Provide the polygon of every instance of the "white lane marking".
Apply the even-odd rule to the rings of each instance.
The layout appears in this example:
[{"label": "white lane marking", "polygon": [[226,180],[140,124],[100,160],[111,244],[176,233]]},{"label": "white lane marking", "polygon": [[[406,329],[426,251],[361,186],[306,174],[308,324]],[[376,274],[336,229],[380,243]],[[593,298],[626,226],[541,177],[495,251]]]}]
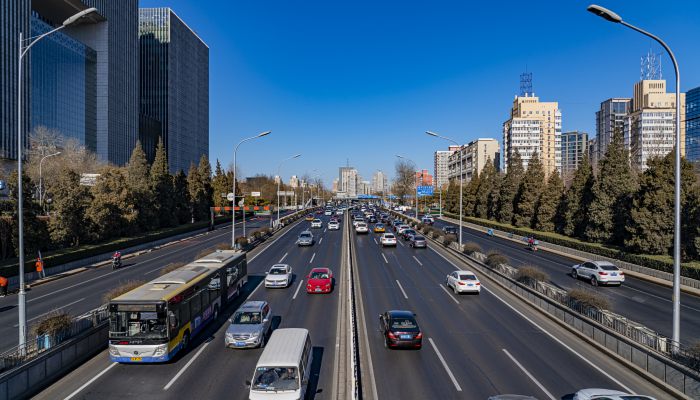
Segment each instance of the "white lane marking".
[{"label": "white lane marking", "polygon": [[417,256],[413,256],[414,260],[421,266],[423,266],[423,264],[415,257]]},{"label": "white lane marking", "polygon": [[376,238],[373,238],[373,239],[375,243],[375,244],[379,244]]},{"label": "white lane marking", "polygon": [[458,300],[454,298],[454,297],[443,285],[439,285],[440,288],[452,299],[455,303],[460,304]]},{"label": "white lane marking", "polygon": [[[651,294],[642,290],[636,289],[626,285],[623,288],[633,290],[648,296],[652,297],[669,302],[672,302],[672,300],[657,295]],[[685,305],[681,302],[681,307],[684,307],[690,309],[694,311],[700,312],[700,309]]]},{"label": "white lane marking", "polygon": [[163,390],[168,390],[177,380],[192,364],[201,354],[203,351],[212,341],[204,343],[197,352],[185,365],[164,387]]},{"label": "white lane marking", "polygon": [[396,280],[396,282],[398,285],[405,299],[408,299],[407,295],[402,286],[398,280]]},{"label": "white lane marking", "polygon": [[396,240],[398,244],[402,246],[402,247],[406,247],[405,246],[402,242],[402,239],[401,239],[397,236]]},{"label": "white lane marking", "polygon": [[520,369],[539,387],[547,396],[551,400],[557,400],[531,373],[516,359],[504,348],[502,350]]},{"label": "white lane marking", "polygon": [[117,365],[119,364],[115,362],[111,364],[106,368],[87,382],[81,386],[76,390],[67,396],[64,400],[70,400],[94,382],[111,369]]},{"label": "white lane marking", "polygon": [[322,242],[323,240],[323,238],[324,237],[320,238],[319,242],[319,246]]},{"label": "white lane marking", "polygon": [[297,296],[304,282],[303,279],[299,284],[296,291],[295,290],[295,294],[293,296],[293,300],[296,299]]},{"label": "white lane marking", "polygon": [[309,263],[313,263],[313,261],[315,257],[315,253],[313,253],[313,254],[309,262]]},{"label": "white lane marking", "polygon": [[326,227],[323,232],[324,233],[326,233],[327,229]]},{"label": "white lane marking", "polygon": [[388,264],[388,261],[386,257],[382,252],[381,254],[386,264]]},{"label": "white lane marking", "polygon": [[[551,333],[547,331],[528,317],[493,292],[482,285],[482,289],[487,291],[519,315],[524,319],[529,322],[555,341],[591,366],[624,389],[631,393],[634,391],[628,387],[581,354],[576,351]],[[461,269],[450,260],[438,252],[430,248],[436,253],[457,269]]]},{"label": "white lane marking", "polygon": [[[81,299],[75,301],[61,306],[55,310],[59,310],[69,306],[73,305],[82,301],[86,299],[85,298],[81,298]],[[27,322],[30,322],[48,314],[54,311],[54,310],[44,313],[27,320]],[[18,324],[15,324],[14,327],[18,327]]]},{"label": "white lane marking", "polygon": [[462,390],[456,379],[446,362],[442,355],[436,346],[432,338],[428,338],[429,341],[438,357],[453,383],[457,391],[461,392]]},{"label": "white lane marking", "polygon": [[285,253],[278,262],[278,263],[282,263],[285,258],[287,257],[288,253]]}]

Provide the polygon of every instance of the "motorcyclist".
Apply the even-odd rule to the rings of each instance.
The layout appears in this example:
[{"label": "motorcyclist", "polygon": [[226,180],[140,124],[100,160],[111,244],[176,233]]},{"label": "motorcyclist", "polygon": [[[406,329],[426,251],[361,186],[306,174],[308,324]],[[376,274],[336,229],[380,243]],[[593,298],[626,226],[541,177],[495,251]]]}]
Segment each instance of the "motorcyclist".
[{"label": "motorcyclist", "polygon": [[494,236],[494,232],[492,228],[489,228],[487,232],[487,235],[492,236]]},{"label": "motorcyclist", "polygon": [[112,260],[113,269],[121,266],[121,252],[117,250],[113,255]]}]

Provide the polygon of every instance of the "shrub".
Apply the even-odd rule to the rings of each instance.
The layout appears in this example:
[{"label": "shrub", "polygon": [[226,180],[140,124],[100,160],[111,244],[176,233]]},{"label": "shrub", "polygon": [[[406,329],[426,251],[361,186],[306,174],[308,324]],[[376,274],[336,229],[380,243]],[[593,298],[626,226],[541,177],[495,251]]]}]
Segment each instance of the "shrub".
[{"label": "shrub", "polygon": [[569,303],[585,307],[586,308],[604,309],[608,310],[610,309],[610,305],[609,301],[605,298],[600,296],[596,293],[591,291],[575,288],[568,291],[567,296]]},{"label": "shrub", "polygon": [[244,247],[248,245],[248,239],[244,237],[237,237],[235,243],[240,247]]},{"label": "shrub", "polygon": [[60,310],[54,310],[41,318],[39,321],[32,326],[31,331],[35,336],[48,335],[52,336],[66,331],[70,329],[72,324],[72,317],[67,312]]},{"label": "shrub", "polygon": [[456,236],[451,234],[448,234],[443,237],[442,242],[445,246],[449,246],[449,245],[457,240],[457,238]]},{"label": "shrub", "polygon": [[427,235],[430,231],[430,227],[428,226],[424,226],[421,228],[421,232],[425,235]]},{"label": "shrub", "polygon": [[523,266],[518,269],[515,278],[518,282],[531,286],[534,286],[538,281],[543,282],[549,282],[549,275],[538,268],[531,266]]},{"label": "shrub", "polygon": [[496,267],[501,264],[508,264],[509,261],[507,257],[497,252],[493,251],[491,251],[487,256],[486,260],[486,264],[492,268]]},{"label": "shrub", "polygon": [[474,242],[468,242],[464,244],[464,247],[463,252],[468,255],[472,255],[477,252],[481,252],[482,250],[480,245]]},{"label": "shrub", "polygon": [[174,271],[184,266],[186,264],[183,262],[177,262],[175,263],[171,263],[165,266],[160,272],[161,276],[173,271]]},{"label": "shrub", "polygon": [[108,303],[113,299],[138,287],[144,284],[144,281],[128,281],[123,283],[116,287],[115,287],[104,294],[102,299],[104,304]]}]

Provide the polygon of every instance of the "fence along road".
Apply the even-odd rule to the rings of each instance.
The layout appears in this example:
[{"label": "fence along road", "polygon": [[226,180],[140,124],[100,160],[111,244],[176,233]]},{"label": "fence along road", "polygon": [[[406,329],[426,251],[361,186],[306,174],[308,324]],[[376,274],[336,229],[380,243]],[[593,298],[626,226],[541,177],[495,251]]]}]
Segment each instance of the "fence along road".
[{"label": "fence along road", "polygon": [[[299,248],[294,244],[298,234],[309,227],[309,222],[302,221],[266,249],[258,253],[248,264],[249,278],[242,295],[233,305],[223,312],[219,323],[210,325],[207,330],[195,339],[186,355],[169,364],[147,365],[119,365],[110,363],[106,350],[40,394],[37,399],[75,398],[86,399],[121,398],[131,397],[161,399],[184,398],[219,398],[248,399],[248,391],[244,381],[250,380],[262,349],[241,350],[225,349],[223,343],[224,332],[228,326],[227,319],[245,298],[270,301],[273,315],[273,327],[303,327],[309,329],[313,347],[314,364],[312,370],[313,374],[310,386],[313,392],[319,390],[314,399],[330,399],[332,393],[338,298],[340,286],[336,286],[331,294],[321,295],[308,295],[302,290],[292,299],[299,284],[313,267],[330,267],[339,283],[342,231],[326,231],[314,229],[316,239],[324,238],[323,244]],[[282,259],[292,266],[295,278],[290,287],[285,289],[266,289],[258,285],[271,265]],[[308,263],[314,252],[316,254],[313,265]]]},{"label": "fence along road", "polygon": [[[580,388],[601,387],[645,393],[660,399],[669,397],[666,393],[596,350],[545,317],[523,305],[515,298],[481,276],[484,288],[479,296],[469,295],[456,296],[450,291],[444,291],[445,276],[456,268],[452,263],[462,265],[460,261],[446,259],[431,249],[413,249],[407,246],[383,249],[373,241],[374,234],[355,237],[357,272],[363,303],[374,376],[379,399],[424,399],[429,398],[452,399],[480,399],[497,394],[514,393],[531,395],[539,399],[565,398]],[[389,309],[407,309],[416,313],[423,332],[423,349],[416,351],[385,350],[378,328],[378,314]]]}]

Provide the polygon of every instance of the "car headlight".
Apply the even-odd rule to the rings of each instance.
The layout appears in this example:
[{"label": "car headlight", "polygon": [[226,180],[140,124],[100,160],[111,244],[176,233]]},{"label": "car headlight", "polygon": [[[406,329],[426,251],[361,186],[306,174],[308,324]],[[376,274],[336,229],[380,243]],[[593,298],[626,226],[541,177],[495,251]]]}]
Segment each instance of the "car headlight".
[{"label": "car headlight", "polygon": [[260,336],[260,332],[253,332],[255,333],[251,333],[250,338],[255,339],[259,337]]},{"label": "car headlight", "polygon": [[166,353],[168,345],[167,344],[163,344],[156,347],[153,355],[154,357],[158,357],[163,355]]},{"label": "car headlight", "polygon": [[119,350],[115,347],[111,345],[110,344],[109,349],[110,355],[116,357],[120,356],[120,354]]}]

